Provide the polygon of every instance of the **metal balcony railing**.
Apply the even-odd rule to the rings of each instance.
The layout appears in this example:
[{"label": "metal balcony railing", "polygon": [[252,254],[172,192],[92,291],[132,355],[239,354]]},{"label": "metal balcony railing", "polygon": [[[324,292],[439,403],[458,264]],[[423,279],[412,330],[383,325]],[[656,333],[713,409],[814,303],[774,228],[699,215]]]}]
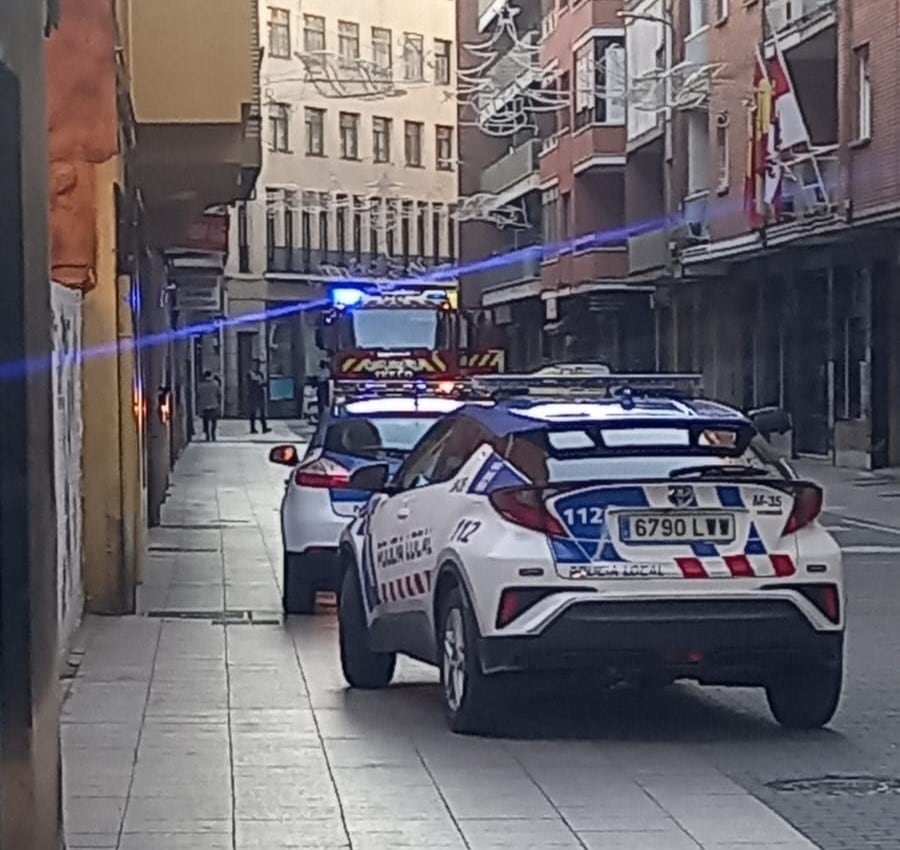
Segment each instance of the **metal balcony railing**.
[{"label": "metal balcony railing", "polygon": [[521,259],[514,262],[491,268],[472,276],[468,278],[468,285],[477,290],[480,296],[488,291],[537,279],[540,275],[540,259],[537,255]]},{"label": "metal balcony railing", "polygon": [[769,0],[766,6],[766,19],[770,33],[777,33],[798,26],[834,12],[837,4],[836,0]]}]

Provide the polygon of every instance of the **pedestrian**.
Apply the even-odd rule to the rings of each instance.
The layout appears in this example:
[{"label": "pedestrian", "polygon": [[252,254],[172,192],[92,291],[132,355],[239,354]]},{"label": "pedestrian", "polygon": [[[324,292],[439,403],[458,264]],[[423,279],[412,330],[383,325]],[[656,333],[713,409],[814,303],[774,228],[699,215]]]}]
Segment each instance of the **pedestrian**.
[{"label": "pedestrian", "polygon": [[197,387],[197,406],[201,413],[206,441],[216,441],[217,435],[217,424],[221,408],[221,390],[220,383],[210,370],[205,370],[202,379]]},{"label": "pedestrian", "polygon": [[261,425],[263,433],[268,433],[271,429],[267,426],[266,409],[266,378],[263,371],[261,358],[254,358],[253,363],[253,368],[248,372],[249,418],[251,433],[257,433],[256,423],[258,418]]},{"label": "pedestrian", "polygon": [[328,361],[324,359],[320,360],[316,384],[317,406],[319,420],[321,422],[330,405],[330,384],[331,376]]}]

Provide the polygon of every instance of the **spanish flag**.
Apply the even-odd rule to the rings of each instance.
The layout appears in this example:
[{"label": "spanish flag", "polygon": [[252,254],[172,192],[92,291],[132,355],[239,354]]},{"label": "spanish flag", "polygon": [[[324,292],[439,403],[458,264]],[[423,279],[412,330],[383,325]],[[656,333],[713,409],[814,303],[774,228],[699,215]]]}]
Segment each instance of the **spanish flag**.
[{"label": "spanish flag", "polygon": [[748,135],[747,168],[745,176],[744,201],[745,214],[752,228],[761,227],[765,222],[765,207],[766,197],[769,193],[770,167],[772,135],[774,131],[773,91],[763,58],[757,47],[753,81],[753,97],[748,116]]}]

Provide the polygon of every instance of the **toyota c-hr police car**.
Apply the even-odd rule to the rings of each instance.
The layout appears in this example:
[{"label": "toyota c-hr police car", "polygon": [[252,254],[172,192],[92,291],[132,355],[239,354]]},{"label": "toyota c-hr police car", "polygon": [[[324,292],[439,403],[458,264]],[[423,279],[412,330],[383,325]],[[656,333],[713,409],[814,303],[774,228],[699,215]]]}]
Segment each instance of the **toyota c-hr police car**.
[{"label": "toyota c-hr police car", "polygon": [[317,590],[339,590],[340,577],[337,567],[338,542],[342,530],[365,504],[371,494],[351,487],[351,472],[369,464],[383,462],[389,471],[397,468],[408,452],[437,419],[459,407],[461,402],[449,397],[433,395],[379,396],[376,389],[374,397],[352,399],[338,405],[324,415],[302,460],[293,445],[276,446],[269,452],[271,461],[291,468],[281,506],[281,522],[283,545],[283,607],[286,614],[312,614],[315,610]]},{"label": "toyota c-hr police car", "polygon": [[387,465],[372,466],[353,475],[350,486],[375,492],[364,511],[344,531],[341,542],[342,589],[339,610],[340,651],[344,674],[351,686],[372,689],[390,684],[398,652],[439,666],[444,707],[452,730],[473,732],[487,725],[499,673],[586,670],[607,680],[662,684],[685,678],[712,685],[762,686],[776,720],[787,727],[819,727],[832,719],[841,693],[844,622],[841,552],[817,519],[822,505],[822,489],[801,479],[774,453],[755,425],[785,416],[771,410],[754,419],[718,403],[627,390],[616,396],[571,392],[556,396],[505,398],[485,407],[468,403],[433,426],[393,474]]}]

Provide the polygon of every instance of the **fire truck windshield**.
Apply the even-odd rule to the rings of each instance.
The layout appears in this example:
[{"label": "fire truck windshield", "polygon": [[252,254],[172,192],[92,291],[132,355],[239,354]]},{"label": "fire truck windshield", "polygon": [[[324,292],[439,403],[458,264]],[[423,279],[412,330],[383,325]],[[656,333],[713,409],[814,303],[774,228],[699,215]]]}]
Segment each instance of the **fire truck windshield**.
[{"label": "fire truck windshield", "polygon": [[375,348],[385,350],[424,349],[435,349],[441,345],[439,312],[433,309],[409,308],[365,308],[350,312],[352,323],[353,348]]}]

